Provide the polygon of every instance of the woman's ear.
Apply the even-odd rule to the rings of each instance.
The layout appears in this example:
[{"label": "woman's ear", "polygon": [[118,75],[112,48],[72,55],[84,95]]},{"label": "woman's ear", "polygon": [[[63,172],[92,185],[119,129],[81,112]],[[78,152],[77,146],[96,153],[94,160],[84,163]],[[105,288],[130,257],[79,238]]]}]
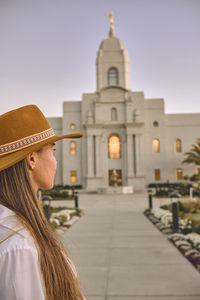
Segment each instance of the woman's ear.
[{"label": "woman's ear", "polygon": [[36,153],[34,152],[30,154],[26,157],[26,159],[30,170],[33,170],[35,166],[36,162]]}]

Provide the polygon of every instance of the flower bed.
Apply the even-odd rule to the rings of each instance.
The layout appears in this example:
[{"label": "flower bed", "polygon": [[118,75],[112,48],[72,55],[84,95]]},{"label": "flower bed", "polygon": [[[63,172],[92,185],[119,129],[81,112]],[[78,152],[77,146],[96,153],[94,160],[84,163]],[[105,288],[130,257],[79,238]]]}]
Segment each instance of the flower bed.
[{"label": "flower bed", "polygon": [[144,213],[153,224],[162,232],[168,235],[168,239],[173,243],[186,258],[200,271],[200,235],[197,233],[191,232],[193,233],[183,234],[192,230],[192,221],[187,219],[179,219],[179,233],[173,233],[172,224],[172,213],[168,210],[160,208],[157,209],[153,209],[151,210],[147,209]]},{"label": "flower bed", "polygon": [[172,218],[171,217],[171,212],[167,213],[167,211],[162,209],[157,209],[155,210],[145,210],[144,214],[148,217],[148,218],[158,229],[164,233],[172,233],[171,222]]},{"label": "flower bed", "polygon": [[182,234],[178,234],[174,233],[176,234],[170,234],[168,238],[191,263],[200,271],[200,235],[196,233],[186,234],[187,235]]},{"label": "flower bed", "polygon": [[83,215],[83,211],[79,209],[63,208],[51,208],[53,212],[52,211],[50,219],[49,221],[51,225],[54,229],[57,229],[59,227],[69,228],[70,227]]},{"label": "flower bed", "polygon": [[[151,220],[151,222],[163,232],[166,233],[171,233],[173,232],[172,225],[172,212],[168,210],[160,208],[155,208],[157,209],[148,210],[150,209],[145,210],[144,214]],[[179,218],[179,232],[182,233],[187,233],[191,232],[192,228],[192,221],[188,219],[183,219]]]}]

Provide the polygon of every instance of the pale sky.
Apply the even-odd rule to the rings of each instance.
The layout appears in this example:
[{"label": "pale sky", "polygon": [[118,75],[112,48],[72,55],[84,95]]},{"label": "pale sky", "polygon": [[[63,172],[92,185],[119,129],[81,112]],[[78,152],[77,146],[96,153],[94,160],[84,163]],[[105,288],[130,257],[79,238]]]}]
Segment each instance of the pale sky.
[{"label": "pale sky", "polygon": [[144,92],[146,98],[165,98],[165,113],[175,113],[200,112],[200,0],[0,0],[0,114],[12,109],[29,104],[35,104],[39,106],[46,116],[62,116],[62,101],[81,100],[82,93],[92,93],[96,91],[96,74],[95,63],[97,51],[102,40],[108,36],[109,26],[108,12],[113,11],[114,17],[115,35],[123,41],[128,52],[130,60],[131,84],[131,90]]}]

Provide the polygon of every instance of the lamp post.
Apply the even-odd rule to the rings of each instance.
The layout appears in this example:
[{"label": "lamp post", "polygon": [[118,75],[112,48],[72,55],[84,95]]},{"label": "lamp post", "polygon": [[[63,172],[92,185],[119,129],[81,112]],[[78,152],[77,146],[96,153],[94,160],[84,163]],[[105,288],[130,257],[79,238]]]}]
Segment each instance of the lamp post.
[{"label": "lamp post", "polygon": [[74,196],[75,206],[76,210],[79,206],[78,195],[78,192],[74,192]]},{"label": "lamp post", "polygon": [[172,218],[173,224],[172,229],[173,227],[173,232],[178,232],[179,230],[179,214],[178,216],[179,206],[178,201],[181,195],[178,193],[174,192],[172,193],[171,193],[170,197],[172,201]]},{"label": "lamp post", "polygon": [[44,195],[42,198],[43,206],[44,213],[46,217],[47,221],[49,221],[50,217],[50,206],[52,198],[52,197],[48,195]]},{"label": "lamp post", "polygon": [[75,192],[75,186],[73,185],[71,186],[72,192],[72,197],[74,200]]},{"label": "lamp post", "polygon": [[79,206],[78,196],[78,192],[76,191],[75,190],[75,186],[73,185],[71,186],[72,192],[72,199],[74,200],[74,204],[75,208],[78,208]]},{"label": "lamp post", "polygon": [[148,194],[149,204],[149,209],[152,209],[153,207],[153,205],[152,196],[155,195],[156,191],[155,193],[155,188],[148,188],[147,190]]}]

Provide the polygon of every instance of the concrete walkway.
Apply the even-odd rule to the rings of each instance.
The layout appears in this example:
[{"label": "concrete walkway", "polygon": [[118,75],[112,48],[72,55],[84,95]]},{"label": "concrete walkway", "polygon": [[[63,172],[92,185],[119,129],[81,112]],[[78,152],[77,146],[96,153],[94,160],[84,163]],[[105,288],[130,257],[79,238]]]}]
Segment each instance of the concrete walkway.
[{"label": "concrete walkway", "polygon": [[80,207],[85,210],[85,214],[81,219],[62,235],[63,241],[77,267],[80,274],[81,281],[87,300],[166,300],[194,300],[200,299],[200,274],[180,253],[167,239],[165,235],[158,231],[147,218],[143,215],[143,211],[148,205],[147,196],[141,194],[127,195],[106,195],[82,194],[80,197]]}]

